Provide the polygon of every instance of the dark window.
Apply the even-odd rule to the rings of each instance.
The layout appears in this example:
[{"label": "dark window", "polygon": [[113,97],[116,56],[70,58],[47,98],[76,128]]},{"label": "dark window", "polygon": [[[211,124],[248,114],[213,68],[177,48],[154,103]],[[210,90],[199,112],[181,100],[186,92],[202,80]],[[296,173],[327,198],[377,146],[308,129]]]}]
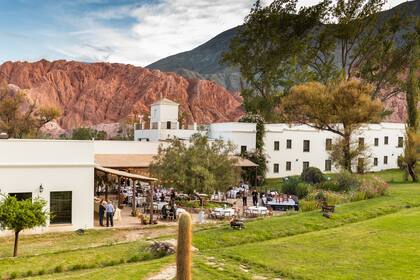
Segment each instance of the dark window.
[{"label": "dark window", "polygon": [[374,166],[378,166],[378,158],[374,158],[373,164]]},{"label": "dark window", "polygon": [[304,170],[309,167],[309,162],[308,161],[304,161],[303,164],[303,170]]},{"label": "dark window", "polygon": [[384,156],[384,164],[388,164],[388,156]]},{"label": "dark window", "polygon": [[287,139],[286,143],[286,147],[287,149],[291,149],[292,147],[292,140],[291,139]]},{"label": "dark window", "polygon": [[403,143],[404,141],[403,137],[398,137],[398,147],[403,147]]},{"label": "dark window", "polygon": [[374,138],[374,146],[379,146],[379,138]]},{"label": "dark window", "polygon": [[279,141],[274,141],[274,150],[277,151],[279,150]]},{"label": "dark window", "polygon": [[325,148],[328,152],[329,151],[332,149],[332,140],[331,138],[327,138],[325,144]]},{"label": "dark window", "polygon": [[24,192],[20,193],[9,193],[9,196],[13,196],[19,201],[25,200],[28,199],[32,199],[32,193],[30,192]]},{"label": "dark window", "polygon": [[166,123],[166,129],[171,129],[171,123],[172,122],[168,121]]},{"label": "dark window", "polygon": [[242,146],[241,147],[241,154],[243,154],[247,152],[247,147],[248,146],[244,145]]},{"label": "dark window", "polygon": [[274,164],[273,171],[275,173],[279,173],[279,164]]},{"label": "dark window", "polygon": [[357,169],[358,173],[362,173],[360,174],[364,173],[364,158],[358,158],[358,162]]},{"label": "dark window", "polygon": [[310,150],[310,141],[308,140],[304,140],[303,143],[303,152],[309,152]]},{"label": "dark window", "polygon": [[387,145],[388,145],[388,139],[389,141],[388,136],[385,136],[384,139],[384,144]]},{"label": "dark window", "polygon": [[331,160],[325,160],[325,171],[331,171],[332,164]]},{"label": "dark window", "polygon": [[359,148],[362,148],[360,149],[364,148],[364,139],[365,138],[361,137],[358,139],[358,142]]},{"label": "dark window", "polygon": [[286,163],[286,171],[290,171],[291,169],[291,163],[292,162],[288,161]]},{"label": "dark window", "polygon": [[63,192],[50,192],[50,205],[51,219],[50,223],[53,224],[72,223],[72,191],[65,191]]}]

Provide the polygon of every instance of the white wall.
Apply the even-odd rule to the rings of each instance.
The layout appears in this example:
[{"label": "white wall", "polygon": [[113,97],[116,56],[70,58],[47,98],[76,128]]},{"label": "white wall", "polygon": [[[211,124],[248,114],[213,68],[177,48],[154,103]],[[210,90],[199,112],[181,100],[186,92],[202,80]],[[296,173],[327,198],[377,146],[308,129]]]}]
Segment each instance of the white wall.
[{"label": "white wall", "polygon": [[165,121],[177,122],[178,120],[178,106],[180,105],[172,104],[158,104],[156,105],[152,105],[151,108],[151,122],[167,122]]},{"label": "white wall", "polygon": [[94,150],[94,154],[157,154],[159,145],[165,143],[156,141],[152,142],[138,141],[93,141]]},{"label": "white wall", "polygon": [[251,151],[255,150],[256,140],[256,124],[252,123],[228,122],[230,123],[215,123],[210,125],[208,134],[209,138],[216,139],[220,139],[227,142],[228,141],[232,142],[236,147],[236,153],[239,153],[241,150],[241,146],[246,146],[247,151]]},{"label": "white wall", "polygon": [[[94,181],[94,162],[93,145],[91,141],[30,140],[0,140],[0,193],[31,192],[33,197],[39,196],[47,201],[47,205],[49,208],[50,196],[50,191],[72,191],[72,220],[71,229],[86,228],[92,228],[94,219],[93,213]],[[44,189],[40,194],[40,187],[41,183]],[[41,227],[38,231],[44,231]]]},{"label": "white wall", "polygon": [[[296,125],[290,126],[286,124],[266,124],[266,132],[264,140],[265,144],[265,150],[267,155],[268,167],[267,178],[275,178],[298,175],[303,171],[303,162],[308,161],[310,166],[318,167],[323,172],[325,169],[325,160],[329,159],[329,154],[325,147],[326,138],[336,139],[337,135],[330,132],[320,131],[304,125]],[[384,123],[370,125],[362,129],[360,135],[355,135],[355,141],[360,137],[365,137],[364,143],[368,147],[367,154],[370,155],[369,163],[370,171],[379,171],[387,169],[398,168],[397,159],[399,155],[403,154],[403,148],[397,147],[398,143],[398,137],[403,137],[405,132],[404,124]],[[303,140],[310,140],[310,152],[303,152]],[[287,139],[292,139],[292,149],[286,149],[286,143]],[[274,141],[279,141],[280,146],[278,151],[274,151]],[[379,138],[379,146],[374,148],[374,137]],[[291,161],[291,170],[286,172],[286,162]],[[279,172],[274,174],[274,164],[279,164]],[[388,136],[389,141],[389,145],[384,145],[384,136]],[[378,166],[373,166],[373,158],[378,157]],[[388,164],[384,164],[384,156],[388,156]],[[336,171],[333,164],[332,172]]]}]

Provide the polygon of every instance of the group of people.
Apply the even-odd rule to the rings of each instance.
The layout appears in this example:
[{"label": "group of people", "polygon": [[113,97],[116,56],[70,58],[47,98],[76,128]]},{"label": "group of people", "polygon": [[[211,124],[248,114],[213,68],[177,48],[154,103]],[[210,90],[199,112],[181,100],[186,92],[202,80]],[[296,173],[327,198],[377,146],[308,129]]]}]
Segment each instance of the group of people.
[{"label": "group of people", "polygon": [[104,216],[106,219],[106,227],[112,226],[114,225],[113,220],[115,212],[115,208],[111,200],[106,200],[102,199],[99,204],[99,222],[100,226],[104,226]]}]

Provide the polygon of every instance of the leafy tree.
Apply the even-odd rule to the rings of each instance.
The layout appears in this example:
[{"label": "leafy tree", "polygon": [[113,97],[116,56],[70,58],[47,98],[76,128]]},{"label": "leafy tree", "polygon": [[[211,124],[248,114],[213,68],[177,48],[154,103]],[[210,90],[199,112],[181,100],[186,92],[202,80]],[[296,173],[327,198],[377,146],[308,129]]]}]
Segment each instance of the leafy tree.
[{"label": "leafy tree", "polygon": [[107,138],[107,133],[104,131],[100,131],[87,127],[83,127],[79,128],[73,129],[71,139],[74,140],[89,140],[93,139],[98,140],[106,140]]},{"label": "leafy tree", "polygon": [[317,5],[298,9],[296,7],[297,0],[276,0],[266,7],[262,7],[259,0],[254,6],[237,35],[231,42],[230,49],[224,56],[224,62],[239,66],[243,80],[241,93],[246,111],[260,114],[268,121],[278,121],[280,115],[275,113],[283,96],[288,94],[293,85],[311,81],[316,81],[326,84],[335,80],[339,77],[349,80],[357,77],[367,81],[373,85],[372,97],[384,100],[400,92],[398,74],[402,72],[407,61],[407,53],[395,44],[400,32],[407,24],[408,18],[400,14],[379,18],[378,14],[385,4],[385,0],[348,0],[324,1]]},{"label": "leafy tree", "polygon": [[267,167],[266,156],[264,148],[264,141],[265,129],[264,118],[257,114],[247,113],[238,122],[252,123],[256,123],[256,147],[255,151],[247,152],[241,155],[242,156],[257,164],[258,164],[257,170],[256,174],[253,169],[244,169],[242,174],[244,178],[247,178],[250,182],[254,182],[263,181],[265,178]]},{"label": "leafy tree", "polygon": [[0,228],[8,230],[13,230],[15,234],[14,249],[13,254],[14,258],[18,253],[18,244],[19,234],[22,230],[26,229],[30,229],[39,226],[45,226],[50,213],[46,209],[45,211],[46,201],[38,198],[34,199],[35,200],[30,199],[18,201],[14,196],[7,195],[0,203]]},{"label": "leafy tree", "polygon": [[296,9],[297,0],[282,0],[273,2],[269,7],[263,7],[258,0],[247,17],[238,35],[232,40],[229,51],[224,54],[223,61],[240,67],[241,76],[245,81],[241,93],[246,111],[259,114],[267,121],[275,121],[277,116],[273,112],[282,96],[280,89],[290,87],[296,80],[305,82],[305,75],[300,74],[306,70],[303,63],[298,64],[300,56],[309,42],[313,28],[318,24],[325,10],[325,2],[315,6],[298,10]]},{"label": "leafy tree", "polygon": [[6,85],[2,85],[0,88],[0,132],[6,132],[11,138],[17,138],[38,137],[40,134],[40,129],[47,123],[57,118],[60,114],[59,110],[54,107],[38,107],[36,102],[31,101],[24,92],[11,89]]},{"label": "leafy tree", "polygon": [[206,136],[198,134],[192,136],[189,143],[176,139],[171,140],[167,147],[160,146],[158,153],[150,167],[151,173],[159,179],[163,185],[170,187],[175,187],[179,190],[190,194],[194,192],[209,193],[216,190],[223,191],[237,182],[238,178],[238,174],[237,170],[234,166],[236,160],[230,156],[234,150],[233,144],[226,144],[220,140],[209,142]]},{"label": "leafy tree", "polygon": [[402,159],[403,166],[414,182],[419,180],[416,173],[416,166],[418,157],[417,148],[419,144],[418,134],[419,125],[418,106],[420,90],[420,84],[417,75],[419,67],[420,53],[420,20],[417,20],[416,29],[406,37],[409,55],[410,59],[409,63],[408,76],[405,83],[405,87],[407,108],[407,119],[406,136],[404,152]]},{"label": "leafy tree", "polygon": [[341,137],[342,167],[351,172],[352,160],[353,158],[351,140],[353,135],[366,123],[379,122],[383,117],[383,107],[380,100],[371,98],[373,87],[358,80],[350,80],[348,81],[341,81],[324,85],[320,83],[314,82],[307,83],[293,87],[290,94],[284,99],[282,108],[285,116],[288,121],[302,123],[321,130],[329,131]]}]

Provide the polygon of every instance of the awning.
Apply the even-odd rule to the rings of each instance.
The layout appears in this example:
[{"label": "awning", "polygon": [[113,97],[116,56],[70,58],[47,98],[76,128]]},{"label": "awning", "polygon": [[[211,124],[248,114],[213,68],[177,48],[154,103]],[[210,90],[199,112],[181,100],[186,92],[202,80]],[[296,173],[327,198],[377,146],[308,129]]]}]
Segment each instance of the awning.
[{"label": "awning", "polygon": [[99,165],[95,165],[95,169],[108,173],[124,177],[133,179],[137,179],[137,180],[150,182],[153,181],[157,181],[157,179],[136,174],[130,173],[123,171],[118,170],[110,168],[103,167]]},{"label": "awning", "polygon": [[240,167],[257,167],[258,165],[248,159],[240,157],[241,156],[235,156],[233,157],[237,159],[237,163],[236,161],[235,166]]}]

